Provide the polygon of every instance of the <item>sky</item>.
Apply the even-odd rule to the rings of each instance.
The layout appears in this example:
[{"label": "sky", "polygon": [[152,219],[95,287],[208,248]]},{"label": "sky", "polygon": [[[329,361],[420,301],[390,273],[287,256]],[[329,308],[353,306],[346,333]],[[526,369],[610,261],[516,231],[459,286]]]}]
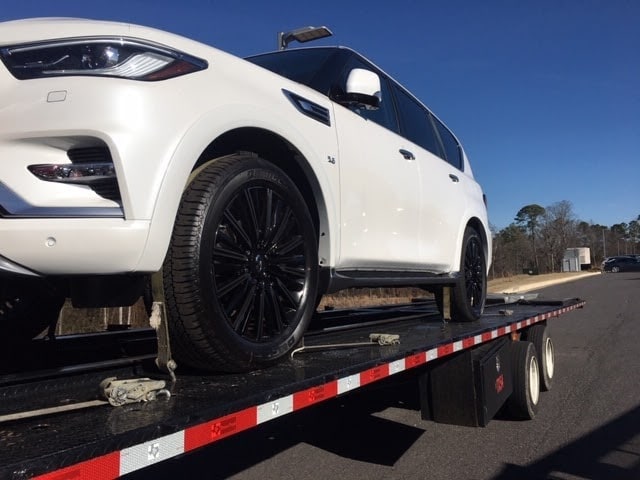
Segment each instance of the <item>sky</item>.
[{"label": "sky", "polygon": [[640,0],[484,0],[307,1],[126,0],[92,1],[82,0],[6,0],[0,12],[0,21],[31,17],[77,17],[130,22],[158,28],[186,36],[242,57],[276,49],[277,32],[309,25],[327,25],[335,35],[314,44],[343,45],[359,51],[411,91],[455,132],[471,161],[473,172],[488,197],[490,223],[499,230],[507,226],[524,205],[537,204],[546,207],[563,200],[571,202],[577,219],[607,226],[636,219],[640,214]]}]

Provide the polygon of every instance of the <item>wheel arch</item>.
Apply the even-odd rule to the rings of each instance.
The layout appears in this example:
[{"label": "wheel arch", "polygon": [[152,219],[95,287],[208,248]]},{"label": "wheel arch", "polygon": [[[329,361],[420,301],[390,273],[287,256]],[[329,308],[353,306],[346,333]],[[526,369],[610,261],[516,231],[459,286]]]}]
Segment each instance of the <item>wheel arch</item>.
[{"label": "wheel arch", "polygon": [[484,223],[477,217],[473,217],[468,220],[465,228],[470,227],[472,228],[480,235],[484,251],[485,258],[487,271],[489,270],[491,263],[491,253],[490,242],[491,238],[485,227]]},{"label": "wheel arch", "polygon": [[327,209],[321,187],[314,172],[307,158],[290,142],[278,134],[266,129],[254,127],[241,127],[226,132],[214,139],[203,151],[194,165],[193,171],[209,160],[233,154],[241,151],[254,153],[283,170],[296,185],[303,197],[313,220],[318,238],[319,259],[322,266],[322,258],[329,259],[328,251],[324,253],[327,248],[323,243],[327,240],[329,235]]},{"label": "wheel arch", "polygon": [[304,198],[317,230],[318,240],[318,256],[321,266],[329,265],[332,258],[330,222],[329,218],[330,214],[320,179],[309,161],[308,156],[281,135],[266,128],[251,126],[233,127],[223,131],[213,132],[206,127],[206,122],[201,121],[182,140],[174,153],[174,159],[165,175],[155,206],[145,249],[136,270],[152,272],[159,269],[165,257],[181,194],[192,172],[210,160],[233,154],[240,151],[252,152],[282,169],[296,185]]}]

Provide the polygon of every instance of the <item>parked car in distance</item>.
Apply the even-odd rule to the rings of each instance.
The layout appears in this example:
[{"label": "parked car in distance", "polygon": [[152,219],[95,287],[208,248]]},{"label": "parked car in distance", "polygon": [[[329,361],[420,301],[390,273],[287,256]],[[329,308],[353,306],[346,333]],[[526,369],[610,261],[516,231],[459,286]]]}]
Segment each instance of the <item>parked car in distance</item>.
[{"label": "parked car in distance", "polygon": [[187,38],[150,28],[121,23],[62,18],[0,22],[0,306],[0,337],[7,341],[29,338],[56,323],[62,302],[69,296],[76,307],[130,306],[146,292],[152,274],[155,296],[163,290],[173,353],[180,363],[211,370],[240,371],[263,367],[283,357],[299,343],[323,294],[351,287],[416,286],[433,291],[441,306],[445,286],[452,289],[451,313],[455,321],[476,321],[483,312],[492,247],[485,198],[462,146],[449,128],[413,95],[373,63],[351,49],[340,47],[301,48],[273,52],[242,59]]},{"label": "parked car in distance", "polygon": [[600,267],[603,272],[610,272],[615,273],[629,271],[640,271],[640,255],[626,255],[622,256],[607,257]]}]

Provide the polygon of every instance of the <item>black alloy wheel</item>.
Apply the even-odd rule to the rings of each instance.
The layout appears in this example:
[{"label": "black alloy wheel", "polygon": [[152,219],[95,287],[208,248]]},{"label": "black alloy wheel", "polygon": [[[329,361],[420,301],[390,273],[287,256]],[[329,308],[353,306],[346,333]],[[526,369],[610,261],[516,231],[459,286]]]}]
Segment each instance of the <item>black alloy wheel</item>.
[{"label": "black alloy wheel", "polygon": [[455,321],[474,321],[480,318],[483,312],[486,298],[487,281],[486,262],[483,245],[480,237],[475,229],[468,226],[463,239],[461,261],[461,277],[457,286],[453,289],[452,316]]},{"label": "black alloy wheel", "polygon": [[308,279],[308,272],[306,268],[303,233],[291,206],[267,184],[246,185],[227,205],[215,235],[212,258],[213,292],[223,310],[227,321],[232,329],[244,339],[254,342],[264,342],[282,334],[291,322],[291,318],[300,306]]},{"label": "black alloy wheel", "polygon": [[289,353],[299,341],[314,312],[318,281],[317,244],[315,229],[303,198],[289,178],[275,166],[251,154],[238,154],[212,162],[200,171],[184,193],[164,271],[165,290],[171,319],[170,326],[174,348],[178,361],[199,368],[228,371],[242,371],[267,365]]}]

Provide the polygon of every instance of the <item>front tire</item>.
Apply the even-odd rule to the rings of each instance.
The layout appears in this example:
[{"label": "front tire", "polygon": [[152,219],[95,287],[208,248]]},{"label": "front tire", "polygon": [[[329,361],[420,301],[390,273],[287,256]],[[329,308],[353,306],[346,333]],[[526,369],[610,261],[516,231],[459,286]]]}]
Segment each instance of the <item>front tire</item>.
[{"label": "front tire", "polygon": [[467,227],[463,238],[460,268],[461,278],[452,292],[452,319],[456,321],[467,322],[478,320],[483,312],[486,298],[487,278],[486,260],[482,241],[477,231],[471,227]]},{"label": "front tire", "polygon": [[266,366],[289,353],[300,340],[314,312],[318,283],[317,240],[314,226],[304,200],[294,184],[280,169],[253,154],[238,154],[211,162],[199,170],[183,194],[163,272],[172,346],[179,363],[210,370],[239,372]]}]

